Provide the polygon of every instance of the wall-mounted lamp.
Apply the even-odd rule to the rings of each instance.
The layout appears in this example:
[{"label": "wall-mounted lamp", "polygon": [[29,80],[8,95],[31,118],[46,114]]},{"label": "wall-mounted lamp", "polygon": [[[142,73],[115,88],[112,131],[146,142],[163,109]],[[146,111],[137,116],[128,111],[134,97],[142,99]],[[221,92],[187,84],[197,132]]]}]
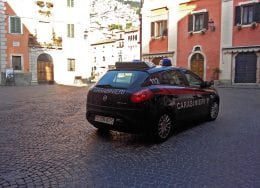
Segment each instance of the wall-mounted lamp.
[{"label": "wall-mounted lamp", "polygon": [[88,35],[88,31],[87,28],[84,32],[84,39],[87,39]]},{"label": "wall-mounted lamp", "polygon": [[208,26],[211,31],[215,31],[215,27],[214,22],[212,19],[212,17],[208,22]]}]

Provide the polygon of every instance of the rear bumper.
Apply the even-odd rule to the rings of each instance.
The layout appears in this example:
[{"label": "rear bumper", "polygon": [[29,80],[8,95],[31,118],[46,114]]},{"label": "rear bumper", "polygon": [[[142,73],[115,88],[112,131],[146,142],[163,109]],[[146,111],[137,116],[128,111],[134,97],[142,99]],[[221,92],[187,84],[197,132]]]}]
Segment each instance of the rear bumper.
[{"label": "rear bumper", "polygon": [[[111,130],[134,133],[141,133],[148,132],[153,129],[152,128],[152,124],[153,120],[151,119],[151,115],[150,113],[145,110],[141,109],[123,109],[119,108],[103,107],[92,105],[88,105],[87,107],[86,118],[89,122],[90,123],[97,128],[103,128]],[[114,122],[112,125],[95,121],[95,116],[97,115],[114,118]]]}]

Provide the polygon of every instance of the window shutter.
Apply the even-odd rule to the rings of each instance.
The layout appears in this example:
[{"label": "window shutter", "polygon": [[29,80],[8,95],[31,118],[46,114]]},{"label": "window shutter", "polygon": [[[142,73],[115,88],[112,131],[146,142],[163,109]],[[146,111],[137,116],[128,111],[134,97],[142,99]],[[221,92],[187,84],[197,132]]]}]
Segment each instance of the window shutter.
[{"label": "window shutter", "polygon": [[70,24],[67,24],[67,37],[70,37]]},{"label": "window shutter", "polygon": [[237,24],[241,24],[241,7],[240,6],[236,6],[235,9],[235,21],[234,25],[236,26]]},{"label": "window shutter", "polygon": [[14,33],[15,29],[15,22],[14,17],[10,17],[10,33]]},{"label": "window shutter", "polygon": [[15,18],[16,22],[16,28],[17,26],[16,31],[17,33],[21,33],[21,19],[19,18]]},{"label": "window shutter", "polygon": [[74,7],[74,0],[71,0],[71,7]]},{"label": "window shutter", "polygon": [[188,32],[194,31],[193,30],[193,15],[189,15],[188,18]]},{"label": "window shutter", "polygon": [[258,4],[255,4],[254,9],[254,21],[256,22],[260,22],[260,3],[256,3]]},{"label": "window shutter", "polygon": [[155,36],[154,35],[154,22],[151,22],[151,37]]},{"label": "window shutter", "polygon": [[74,24],[71,24],[71,37],[74,38]]},{"label": "window shutter", "polygon": [[209,16],[208,12],[205,12],[203,15],[204,19],[203,28],[208,29],[208,26]]}]

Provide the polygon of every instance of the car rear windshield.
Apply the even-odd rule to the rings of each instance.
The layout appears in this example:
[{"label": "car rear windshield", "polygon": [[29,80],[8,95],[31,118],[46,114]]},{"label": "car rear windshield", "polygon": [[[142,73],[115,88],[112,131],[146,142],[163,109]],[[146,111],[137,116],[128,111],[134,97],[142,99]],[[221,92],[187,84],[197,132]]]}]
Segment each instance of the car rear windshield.
[{"label": "car rear windshield", "polygon": [[121,70],[121,71],[112,70],[110,71],[109,71],[100,79],[96,85],[96,87],[100,87],[117,88],[122,88],[124,89],[136,86],[140,86],[149,75],[147,72],[143,71],[125,71]]}]

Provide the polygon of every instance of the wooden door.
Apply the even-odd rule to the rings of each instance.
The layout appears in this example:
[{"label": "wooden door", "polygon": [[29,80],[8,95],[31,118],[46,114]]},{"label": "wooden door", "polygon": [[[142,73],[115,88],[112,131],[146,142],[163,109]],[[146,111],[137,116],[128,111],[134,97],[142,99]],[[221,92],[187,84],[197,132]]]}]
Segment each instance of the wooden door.
[{"label": "wooden door", "polygon": [[37,74],[38,82],[41,83],[53,83],[54,79],[53,72],[53,64],[52,62],[38,61],[37,64]]},{"label": "wooden door", "polygon": [[197,53],[198,54],[194,54],[191,59],[191,63],[190,68],[191,66],[191,71],[192,71],[203,79],[204,77],[204,58],[201,54]]}]

